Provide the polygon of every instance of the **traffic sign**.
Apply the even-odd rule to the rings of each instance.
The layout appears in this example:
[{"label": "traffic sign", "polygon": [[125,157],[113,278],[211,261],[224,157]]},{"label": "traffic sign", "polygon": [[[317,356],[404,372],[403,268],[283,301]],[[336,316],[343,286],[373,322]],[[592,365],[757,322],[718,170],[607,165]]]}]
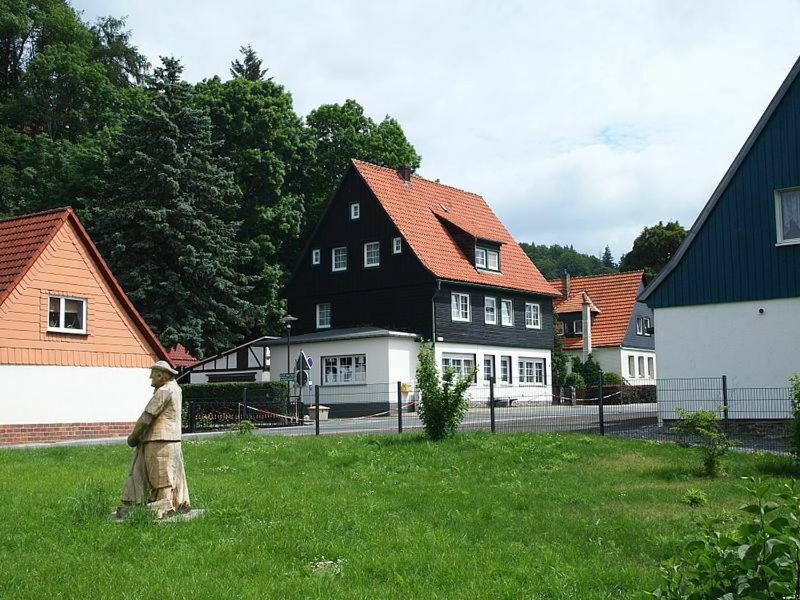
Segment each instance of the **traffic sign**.
[{"label": "traffic sign", "polygon": [[283,382],[291,382],[295,380],[295,374],[290,372],[288,373],[280,373],[280,375],[279,380]]},{"label": "traffic sign", "polygon": [[301,351],[297,359],[295,369],[297,371],[305,371],[309,370],[310,366],[311,366],[307,357],[303,351]]}]

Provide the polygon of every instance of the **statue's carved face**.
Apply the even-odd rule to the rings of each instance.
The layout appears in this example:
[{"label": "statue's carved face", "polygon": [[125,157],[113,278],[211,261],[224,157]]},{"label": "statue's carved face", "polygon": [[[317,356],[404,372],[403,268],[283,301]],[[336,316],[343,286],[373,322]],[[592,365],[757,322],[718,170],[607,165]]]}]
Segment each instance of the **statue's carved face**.
[{"label": "statue's carved face", "polygon": [[172,378],[172,374],[169,373],[160,369],[151,369],[150,376],[151,386],[156,389],[160,388]]}]

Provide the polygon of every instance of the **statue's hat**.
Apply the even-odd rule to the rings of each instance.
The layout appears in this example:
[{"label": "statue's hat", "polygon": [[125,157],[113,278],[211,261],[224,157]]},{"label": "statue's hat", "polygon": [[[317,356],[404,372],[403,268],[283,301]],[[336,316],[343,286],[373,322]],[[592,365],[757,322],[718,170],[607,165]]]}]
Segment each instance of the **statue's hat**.
[{"label": "statue's hat", "polygon": [[176,376],[179,372],[171,367],[167,362],[162,360],[157,362],[153,366],[152,364],[151,370],[159,370],[168,372]]}]

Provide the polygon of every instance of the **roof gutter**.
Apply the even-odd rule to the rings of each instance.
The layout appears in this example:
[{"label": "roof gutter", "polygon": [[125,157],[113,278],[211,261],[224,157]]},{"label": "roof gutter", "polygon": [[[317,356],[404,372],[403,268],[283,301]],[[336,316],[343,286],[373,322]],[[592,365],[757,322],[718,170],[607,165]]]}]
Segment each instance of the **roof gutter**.
[{"label": "roof gutter", "polygon": [[433,295],[431,299],[432,321],[432,344],[435,345],[436,339],[436,319],[435,300],[441,289],[442,280],[437,278],[436,281],[436,290]]},{"label": "roof gutter", "polygon": [[509,287],[476,283],[464,281],[443,279],[436,279],[439,286],[443,283],[450,284],[461,285],[480,288],[483,289],[502,290],[506,290],[519,293],[523,293],[550,297],[555,298],[561,297],[561,293],[536,292]]}]

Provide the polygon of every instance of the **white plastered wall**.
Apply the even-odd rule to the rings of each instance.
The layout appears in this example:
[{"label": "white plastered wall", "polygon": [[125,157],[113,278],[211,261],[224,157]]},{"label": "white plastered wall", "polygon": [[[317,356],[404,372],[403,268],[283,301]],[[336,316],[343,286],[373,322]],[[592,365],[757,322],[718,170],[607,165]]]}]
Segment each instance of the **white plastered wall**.
[{"label": "white plastered wall", "polygon": [[91,422],[130,422],[136,420],[152,395],[149,378],[149,369],[135,368],[28,365],[0,365],[0,424],[37,424]]}]

